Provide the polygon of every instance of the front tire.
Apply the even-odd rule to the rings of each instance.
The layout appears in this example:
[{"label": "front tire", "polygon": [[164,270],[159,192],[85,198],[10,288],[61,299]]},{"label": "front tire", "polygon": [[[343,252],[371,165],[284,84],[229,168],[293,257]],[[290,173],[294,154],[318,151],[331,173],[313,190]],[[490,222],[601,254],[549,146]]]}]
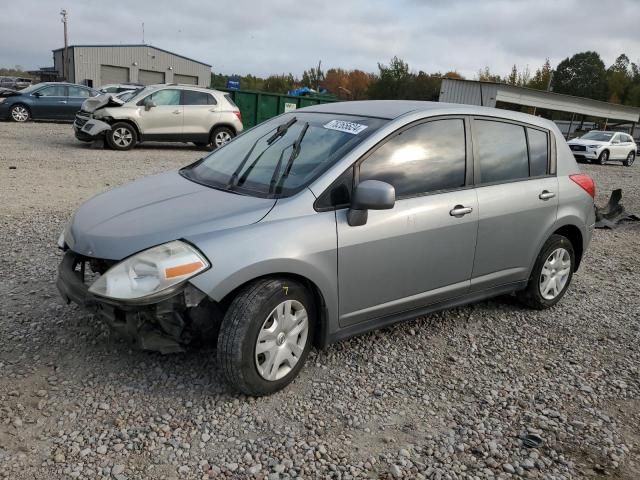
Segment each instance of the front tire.
[{"label": "front tire", "polygon": [[313,297],[304,286],[297,282],[282,278],[269,278],[255,281],[246,286],[234,298],[224,317],[218,338],[217,354],[219,364],[228,382],[234,387],[247,395],[258,396],[271,394],[285,387],[296,377],[303,366],[311,347],[315,321],[315,313]]},{"label": "front tire", "polygon": [[575,256],[573,244],[565,237],[554,233],[545,243],[536,261],[526,288],[517,294],[518,299],[525,305],[531,308],[540,310],[552,307],[564,296],[571,282],[575,265]]},{"label": "front tire", "polygon": [[23,123],[28,121],[31,117],[29,109],[25,105],[19,104],[15,104],[17,105],[12,106],[10,110],[10,117],[14,122]]},{"label": "front tire", "polygon": [[624,166],[630,167],[634,163],[636,155],[637,154],[633,151],[631,151],[626,158],[624,162],[623,161]]},{"label": "front tire", "polygon": [[118,122],[113,124],[111,130],[106,133],[105,138],[110,148],[122,151],[129,150],[134,147],[137,142],[137,132],[133,126],[125,122]]},{"label": "front tire", "polygon": [[601,165],[605,165],[609,158],[609,152],[606,150],[605,150],[599,155],[598,159],[598,163]]}]

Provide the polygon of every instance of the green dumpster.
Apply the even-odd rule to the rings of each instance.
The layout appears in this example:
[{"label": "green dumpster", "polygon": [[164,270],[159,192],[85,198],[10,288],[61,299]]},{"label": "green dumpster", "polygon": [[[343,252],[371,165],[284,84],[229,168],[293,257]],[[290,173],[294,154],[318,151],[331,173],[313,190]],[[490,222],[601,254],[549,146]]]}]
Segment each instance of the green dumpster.
[{"label": "green dumpster", "polygon": [[240,109],[242,116],[243,124],[245,128],[250,128],[268,119],[288,111],[313,105],[334,102],[336,99],[329,97],[299,97],[281,94],[266,92],[243,90],[236,90],[218,89],[229,93],[233,101]]}]

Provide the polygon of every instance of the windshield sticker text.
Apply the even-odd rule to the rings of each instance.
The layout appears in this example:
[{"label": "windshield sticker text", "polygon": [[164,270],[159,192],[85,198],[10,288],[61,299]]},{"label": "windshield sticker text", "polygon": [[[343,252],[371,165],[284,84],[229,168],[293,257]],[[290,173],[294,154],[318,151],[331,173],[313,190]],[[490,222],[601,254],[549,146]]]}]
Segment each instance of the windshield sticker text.
[{"label": "windshield sticker text", "polygon": [[367,128],[367,125],[364,125],[352,122],[340,120],[333,120],[324,125],[324,129],[325,128],[355,135],[359,134],[361,132]]}]

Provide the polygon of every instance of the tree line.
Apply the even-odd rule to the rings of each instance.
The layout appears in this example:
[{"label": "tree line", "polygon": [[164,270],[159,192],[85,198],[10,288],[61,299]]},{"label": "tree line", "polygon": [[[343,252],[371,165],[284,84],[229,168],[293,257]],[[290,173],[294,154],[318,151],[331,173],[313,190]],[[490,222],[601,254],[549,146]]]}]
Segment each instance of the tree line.
[{"label": "tree line", "polygon": [[[282,93],[304,86],[316,89],[318,85],[321,90],[343,100],[384,99],[406,99],[438,101],[442,78],[465,79],[462,75],[455,71],[427,73],[421,70],[417,72],[411,70],[407,62],[398,57],[393,57],[387,64],[378,63],[377,72],[373,73],[355,69],[331,68],[324,71],[315,66],[303,72],[300,78],[291,73],[272,75],[265,78],[250,75],[242,76],[236,75],[212,74],[211,83],[212,88],[226,88],[228,78],[240,79],[242,89]],[[528,66],[519,69],[515,64],[509,73],[502,75],[492,72],[488,66],[477,73],[474,80],[497,82],[622,104],[640,107],[640,65],[631,61],[626,54],[620,54],[608,68],[598,53],[591,50],[576,54],[561,61],[554,69],[548,59],[532,73]]]}]

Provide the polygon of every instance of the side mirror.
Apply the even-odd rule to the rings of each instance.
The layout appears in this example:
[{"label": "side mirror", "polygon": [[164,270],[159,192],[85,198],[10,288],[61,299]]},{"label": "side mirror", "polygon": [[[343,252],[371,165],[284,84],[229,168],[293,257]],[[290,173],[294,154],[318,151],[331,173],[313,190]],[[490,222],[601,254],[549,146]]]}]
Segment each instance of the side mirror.
[{"label": "side mirror", "polygon": [[144,104],[145,108],[147,111],[156,106],[155,102],[152,100],[145,100]]},{"label": "side mirror", "polygon": [[360,183],[355,187],[348,216],[348,222],[350,226],[358,226],[366,224],[368,217],[368,210],[379,210],[392,209],[395,204],[395,188],[388,183],[376,180],[367,180]]},{"label": "side mirror", "polygon": [[35,92],[31,95],[37,98],[41,97],[43,95],[39,92]]}]

